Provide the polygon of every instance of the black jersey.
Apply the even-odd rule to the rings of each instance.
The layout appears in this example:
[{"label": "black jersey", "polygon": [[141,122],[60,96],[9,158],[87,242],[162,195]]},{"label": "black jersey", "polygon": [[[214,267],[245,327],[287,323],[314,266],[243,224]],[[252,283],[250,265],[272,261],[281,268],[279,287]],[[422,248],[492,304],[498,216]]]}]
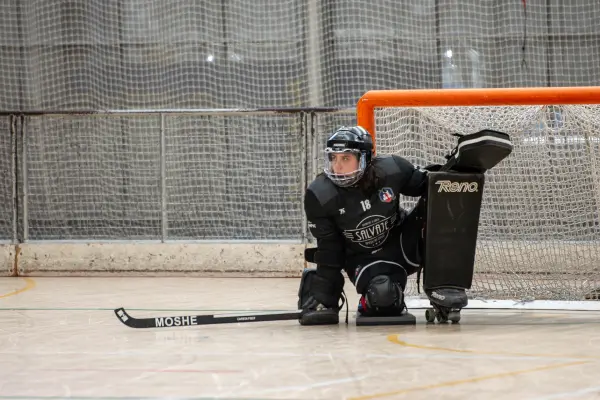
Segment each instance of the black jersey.
[{"label": "black jersey", "polygon": [[[374,254],[386,246],[392,228],[401,222],[402,211],[399,205],[399,194],[416,197],[422,196],[427,189],[426,171],[417,168],[401,156],[391,155],[372,159],[372,167],[375,169],[379,184],[374,193],[367,197],[357,186],[345,187],[338,187],[323,174],[318,176],[309,186],[305,195],[305,211],[310,231],[317,240],[317,248],[326,260],[339,260],[342,265],[344,259],[369,254]],[[332,261],[328,264],[344,267]]]}]

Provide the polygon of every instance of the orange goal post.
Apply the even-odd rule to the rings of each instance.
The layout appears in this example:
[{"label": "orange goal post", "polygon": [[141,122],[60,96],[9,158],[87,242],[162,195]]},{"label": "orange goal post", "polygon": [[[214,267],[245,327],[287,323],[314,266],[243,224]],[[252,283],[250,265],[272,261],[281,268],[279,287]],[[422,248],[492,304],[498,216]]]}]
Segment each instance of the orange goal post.
[{"label": "orange goal post", "polygon": [[[446,162],[444,157],[455,146],[457,138],[451,134],[473,133],[483,129],[492,129],[510,134],[514,147],[513,153],[487,173],[480,222],[473,287],[469,292],[473,304],[482,299],[488,308],[496,303],[499,307],[519,305],[524,308],[592,309],[599,310],[598,292],[600,277],[600,87],[545,87],[537,88],[406,90],[377,90],[366,92],[359,100],[357,106],[357,123],[373,134],[377,154],[399,154],[419,166]],[[401,198],[402,206],[409,209],[416,201],[411,198]],[[413,281],[407,294],[420,299]]]}]

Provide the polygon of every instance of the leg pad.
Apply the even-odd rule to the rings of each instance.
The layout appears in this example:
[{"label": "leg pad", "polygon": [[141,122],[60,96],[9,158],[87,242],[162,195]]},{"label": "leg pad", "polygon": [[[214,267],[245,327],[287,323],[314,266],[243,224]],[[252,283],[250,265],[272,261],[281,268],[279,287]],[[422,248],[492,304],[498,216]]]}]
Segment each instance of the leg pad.
[{"label": "leg pad", "polygon": [[423,287],[427,290],[443,287],[470,289],[472,283],[481,204],[484,184],[484,175],[453,172],[434,172],[429,175],[427,207],[427,220],[425,234],[425,247],[423,269],[424,278]]}]

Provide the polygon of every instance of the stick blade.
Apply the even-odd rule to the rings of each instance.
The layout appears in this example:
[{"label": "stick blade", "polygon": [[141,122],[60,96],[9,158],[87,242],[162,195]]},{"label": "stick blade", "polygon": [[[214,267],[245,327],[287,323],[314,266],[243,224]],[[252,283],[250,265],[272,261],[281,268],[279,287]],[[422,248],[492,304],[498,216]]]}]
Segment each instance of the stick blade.
[{"label": "stick blade", "polygon": [[[124,308],[121,307],[114,310],[114,312],[118,319],[125,325],[131,328],[149,328],[154,327],[154,324],[143,323],[146,320],[141,320],[133,318],[126,312]],[[149,321],[154,321],[153,319],[149,319]]]}]

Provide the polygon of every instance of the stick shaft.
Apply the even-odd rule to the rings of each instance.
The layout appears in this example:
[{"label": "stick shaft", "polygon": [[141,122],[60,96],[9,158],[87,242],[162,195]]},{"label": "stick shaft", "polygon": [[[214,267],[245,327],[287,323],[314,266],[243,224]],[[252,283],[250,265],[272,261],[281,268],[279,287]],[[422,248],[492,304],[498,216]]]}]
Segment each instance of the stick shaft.
[{"label": "stick shaft", "polygon": [[287,312],[281,313],[254,314],[238,315],[193,315],[165,317],[139,318],[132,318],[123,308],[115,309],[115,314],[123,324],[133,328],[164,328],[219,324],[257,322],[291,320],[298,319],[300,315],[300,311]]}]

